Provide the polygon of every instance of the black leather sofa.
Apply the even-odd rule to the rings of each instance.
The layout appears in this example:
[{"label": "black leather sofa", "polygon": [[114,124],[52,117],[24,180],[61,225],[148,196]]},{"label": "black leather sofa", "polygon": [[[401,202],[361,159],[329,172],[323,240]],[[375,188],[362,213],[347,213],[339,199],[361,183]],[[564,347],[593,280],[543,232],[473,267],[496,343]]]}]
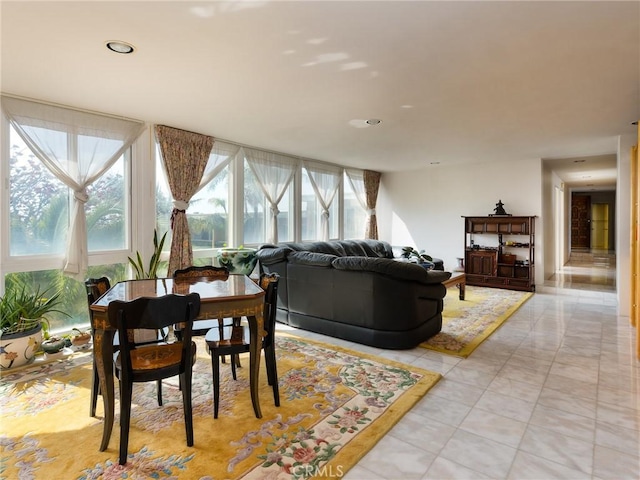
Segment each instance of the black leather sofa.
[{"label": "black leather sofa", "polygon": [[345,241],[298,243],[281,243],[277,245],[261,245],[257,254],[261,272],[280,274],[277,320],[288,325],[367,345],[390,349],[403,349],[412,348],[441,330],[443,302],[447,290],[442,284],[452,273],[442,271],[442,261],[435,260],[436,269],[429,271],[417,264],[404,262],[394,256],[390,243],[376,240],[350,240]]}]

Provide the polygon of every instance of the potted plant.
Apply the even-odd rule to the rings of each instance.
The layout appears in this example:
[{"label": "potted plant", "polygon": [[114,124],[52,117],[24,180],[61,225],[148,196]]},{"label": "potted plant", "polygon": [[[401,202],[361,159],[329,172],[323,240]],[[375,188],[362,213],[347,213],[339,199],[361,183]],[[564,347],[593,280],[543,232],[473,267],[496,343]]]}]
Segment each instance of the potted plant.
[{"label": "potted plant", "polygon": [[257,262],[256,249],[252,248],[246,248],[242,245],[239,247],[223,247],[218,250],[216,258],[219,265],[227,268],[230,273],[247,275],[251,274],[254,269]]},{"label": "potted plant", "polygon": [[41,347],[44,352],[48,355],[52,355],[57,353],[64,349],[68,341],[63,337],[57,336],[50,336],[42,342]]},{"label": "potted plant", "polygon": [[35,354],[39,349],[42,342],[43,335],[48,333],[49,322],[47,315],[55,312],[68,315],[57,308],[61,305],[60,292],[51,294],[49,290],[41,291],[39,285],[34,292],[27,291],[26,286],[19,288],[9,288],[0,299],[0,367],[9,368],[21,366],[31,361]]},{"label": "potted plant", "polygon": [[157,278],[157,272],[160,262],[160,258],[166,238],[167,233],[166,231],[159,241],[157,231],[155,228],[153,240],[154,246],[154,252],[149,262],[148,270],[145,270],[145,266],[140,253],[136,251],[136,259],[128,257],[129,262],[135,271],[135,279],[153,279]]},{"label": "potted plant", "polygon": [[91,332],[86,330],[81,330],[77,328],[72,328],[73,334],[71,337],[70,341],[73,346],[77,347],[88,344],[91,339]]},{"label": "potted plant", "polygon": [[419,251],[410,246],[402,247],[402,253],[399,255],[402,257],[413,263],[417,263],[421,265],[428,270],[434,269],[434,264],[430,255],[426,254],[424,250]]}]

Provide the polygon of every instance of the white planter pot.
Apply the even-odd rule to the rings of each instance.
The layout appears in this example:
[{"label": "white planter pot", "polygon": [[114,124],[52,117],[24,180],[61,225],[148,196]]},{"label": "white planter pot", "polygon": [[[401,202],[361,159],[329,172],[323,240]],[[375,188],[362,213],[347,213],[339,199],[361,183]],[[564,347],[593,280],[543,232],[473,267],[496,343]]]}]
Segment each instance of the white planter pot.
[{"label": "white planter pot", "polygon": [[240,274],[249,275],[254,269],[257,261],[256,250],[252,248],[244,248],[240,249],[236,248],[220,248],[217,253],[217,260],[219,265],[228,268],[229,272],[233,274]]},{"label": "white planter pot", "polygon": [[33,359],[35,354],[40,348],[42,341],[42,324],[30,330],[23,332],[7,334],[3,334],[0,338],[0,368],[7,369],[18,367],[27,364]]}]

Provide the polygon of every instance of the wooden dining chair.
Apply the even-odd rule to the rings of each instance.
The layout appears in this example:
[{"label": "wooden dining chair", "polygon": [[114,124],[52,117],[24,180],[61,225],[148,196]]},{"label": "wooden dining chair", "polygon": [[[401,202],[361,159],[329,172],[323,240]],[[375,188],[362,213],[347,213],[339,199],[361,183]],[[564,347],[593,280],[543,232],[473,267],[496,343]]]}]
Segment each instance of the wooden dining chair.
[{"label": "wooden dining chair", "polygon": [[[228,279],[229,271],[227,267],[217,267],[210,265],[204,266],[192,266],[176,270],[173,275],[174,281],[186,280],[196,278],[219,279],[224,280]],[[219,318],[216,320],[197,320],[194,324],[192,336],[205,336],[210,329],[217,327],[222,335],[222,330],[225,325],[225,318]],[[226,322],[227,326],[235,320],[238,324],[240,320],[239,318],[236,319],[228,319]],[[177,329],[175,333],[178,338],[181,333]],[[224,356],[221,362],[226,363]],[[236,362],[240,361],[235,357]]]},{"label": "wooden dining chair", "polygon": [[[120,348],[114,357],[115,374],[119,381],[120,391],[120,439],[119,462],[122,466],[126,463],[131,415],[132,391],[134,382],[160,381],[163,379],[179,375],[183,401],[187,446],[193,446],[193,420],[191,400],[192,390],[192,369],[196,353],[196,346],[192,339],[192,326],[200,308],[200,296],[196,293],[185,295],[170,294],[160,297],[149,298],[143,297],[130,301],[113,301],[108,304],[108,320],[117,326],[120,340]],[[174,324],[181,324],[181,340],[171,343],[137,344],[128,333],[134,329],[146,329],[152,331],[157,331]]]},{"label": "wooden dining chair", "polygon": [[[111,288],[110,281],[107,277],[101,277],[99,278],[89,278],[84,282],[86,290],[88,306],[90,307],[92,303],[105,293]],[[97,398],[100,390],[98,374],[94,357],[93,361],[91,393],[90,402],[90,416],[95,417]],[[92,334],[92,338],[94,337],[93,332],[93,312],[89,307],[89,313],[91,322]]]},{"label": "wooden dining chair", "polygon": [[[174,281],[187,280],[197,278],[205,278],[213,280],[217,279],[226,280],[229,276],[229,270],[225,267],[217,267],[208,265],[206,266],[192,266],[174,271],[173,276]],[[216,320],[195,320],[193,328],[192,336],[204,336],[212,328],[217,327],[221,329],[224,325],[224,319],[220,318]],[[177,337],[180,335],[179,329],[175,331]]]},{"label": "wooden dining chair", "polygon": [[[98,278],[89,278],[84,282],[86,290],[88,307],[111,288],[110,280],[105,276]],[[144,330],[133,330],[129,332],[129,335],[134,337],[136,342],[140,344],[163,342],[168,330],[164,329],[159,331],[151,332]],[[97,402],[97,398],[100,392],[100,387],[98,374],[94,357],[93,364],[93,368],[91,392],[90,403],[90,416],[95,417]],[[157,391],[159,405],[162,405],[162,391],[161,382],[158,380]],[[119,341],[116,334],[114,341],[114,352],[119,349]],[[93,312],[89,307],[89,314],[91,319],[92,331],[93,338]]]},{"label": "wooden dining chair", "polygon": [[[224,327],[221,334],[219,329],[213,328],[206,334],[205,339],[211,356],[213,377],[214,401],[214,418],[218,418],[220,390],[219,379],[220,375],[219,370],[220,358],[224,355],[237,355],[250,351],[250,330],[246,325],[232,324]],[[277,300],[277,294],[279,279],[279,275],[275,273],[260,275],[260,286],[265,290],[264,305],[264,329],[266,333],[261,346],[264,351],[268,382],[272,386],[275,406],[280,406],[275,349],[275,332]],[[236,363],[234,360],[231,364],[233,380],[236,380]]]}]

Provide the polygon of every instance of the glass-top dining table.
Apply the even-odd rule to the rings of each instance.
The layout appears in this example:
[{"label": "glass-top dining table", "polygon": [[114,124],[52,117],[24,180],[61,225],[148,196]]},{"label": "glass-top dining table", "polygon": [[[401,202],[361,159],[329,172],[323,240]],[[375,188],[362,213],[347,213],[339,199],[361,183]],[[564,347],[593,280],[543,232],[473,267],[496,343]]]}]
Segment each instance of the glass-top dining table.
[{"label": "glass-top dining table", "polygon": [[114,422],[114,405],[113,340],[117,326],[110,323],[107,312],[109,303],[114,300],[129,301],[142,297],[157,297],[169,294],[181,294],[198,293],[201,298],[200,313],[196,320],[247,317],[250,331],[250,388],[253,407],[257,417],[262,418],[258,394],[258,382],[260,362],[261,340],[265,334],[263,314],[265,293],[249,276],[232,274],[226,279],[189,278],[176,280],[170,278],[135,280],[119,282],[106,292],[91,305],[94,340],[93,352],[99,379],[104,408],[104,425],[100,451],[107,450]]}]

